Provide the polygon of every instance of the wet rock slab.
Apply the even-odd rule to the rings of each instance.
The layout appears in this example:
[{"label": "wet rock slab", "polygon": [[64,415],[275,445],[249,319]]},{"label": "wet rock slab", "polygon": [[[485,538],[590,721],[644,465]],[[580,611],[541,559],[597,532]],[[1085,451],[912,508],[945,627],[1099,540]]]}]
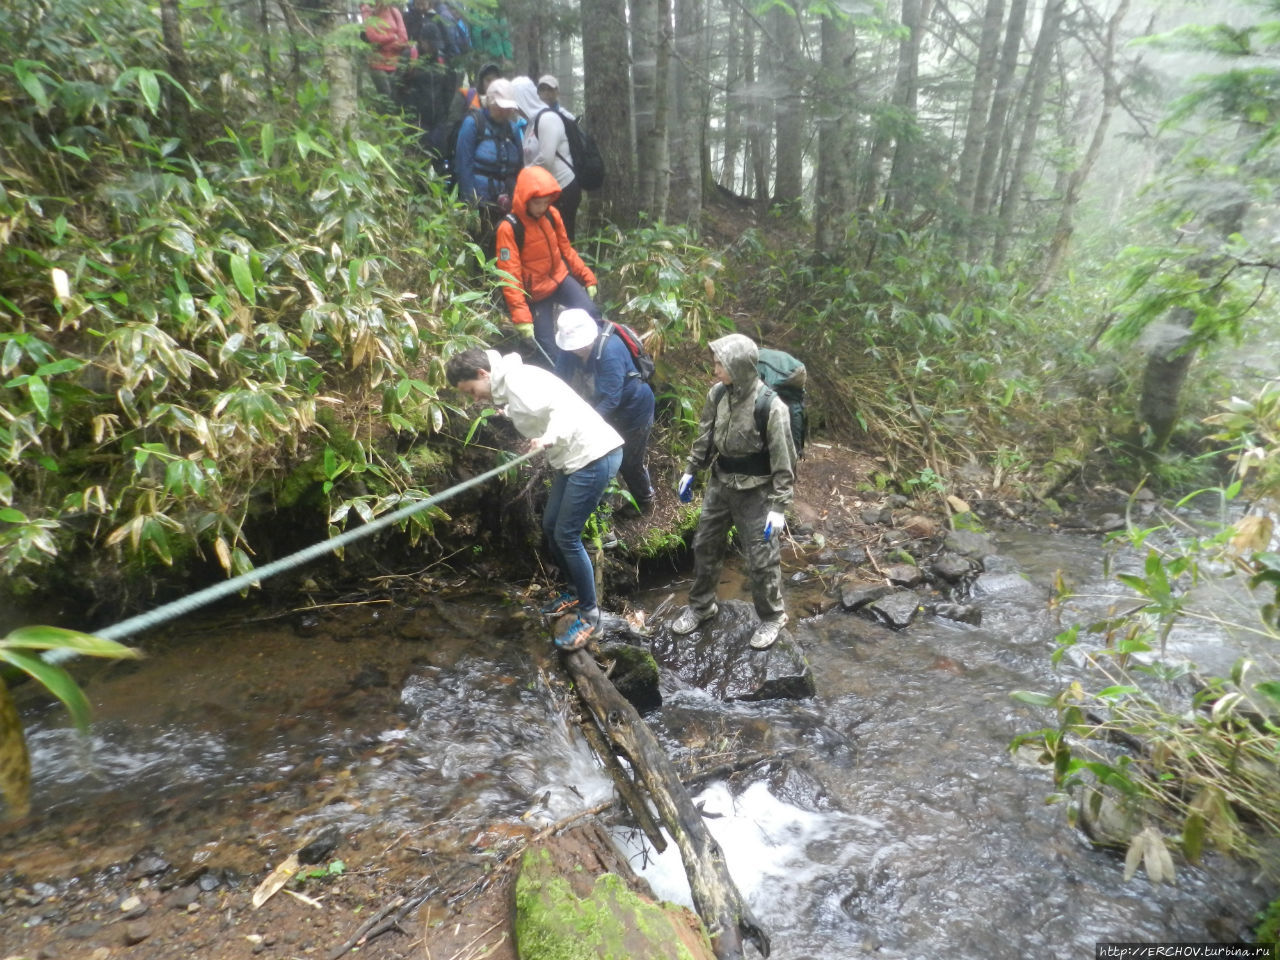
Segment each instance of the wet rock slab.
[{"label": "wet rock slab", "polygon": [[687,636],[674,636],[667,625],[653,636],[652,652],[656,660],[687,683],[701,688],[722,700],[800,699],[813,696],[816,692],[811,669],[789,630],[784,628],[777,642],[767,650],[754,650],[749,642],[758,622],[753,606],[741,600],[721,601],[718,615]]}]

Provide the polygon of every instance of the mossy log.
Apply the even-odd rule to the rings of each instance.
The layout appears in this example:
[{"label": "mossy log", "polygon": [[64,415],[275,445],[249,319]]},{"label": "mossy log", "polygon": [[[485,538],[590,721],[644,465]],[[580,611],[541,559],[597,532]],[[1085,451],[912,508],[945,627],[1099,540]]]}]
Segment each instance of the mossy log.
[{"label": "mossy log", "polygon": [[743,957],[743,939],[749,940],[767,958],[771,949],[769,938],[746,904],[728,872],[722,850],[708,832],[700,814],[659,742],[631,704],[617,692],[588,653],[579,650],[564,656],[564,665],[575,681],[575,687],[589,714],[617,751],[625,753],[646,788],[662,820],[682,856],[695,908],[709,930],[717,960],[736,960]]}]

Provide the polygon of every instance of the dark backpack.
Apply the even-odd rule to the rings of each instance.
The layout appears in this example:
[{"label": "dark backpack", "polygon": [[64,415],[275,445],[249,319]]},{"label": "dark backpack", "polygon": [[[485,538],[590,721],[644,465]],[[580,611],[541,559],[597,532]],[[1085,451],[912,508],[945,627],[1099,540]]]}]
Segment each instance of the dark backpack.
[{"label": "dark backpack", "polygon": [[[768,415],[774,396],[781,398],[789,410],[792,436],[798,458],[802,457],[807,435],[807,415],[804,407],[807,372],[803,363],[794,357],[782,351],[764,348],[760,349],[756,369],[767,388],[757,393],[754,411],[756,428],[763,442],[767,440]],[[717,384],[713,391],[713,400],[717,405],[727,389],[724,384]]]},{"label": "dark backpack", "polygon": [[460,56],[470,51],[471,45],[469,28],[461,16],[446,3],[437,3],[435,13],[441,22],[444,43],[442,52],[447,59],[452,59]]},{"label": "dark backpack", "polygon": [[603,354],[608,339],[615,335],[623,342],[631,356],[634,369],[630,376],[634,376],[647,384],[651,384],[656,368],[654,360],[648,353],[641,338],[636,331],[627,325],[606,319],[601,321],[603,329],[597,340],[592,354],[594,362],[598,364]]},{"label": "dark backpack", "polygon": [[550,111],[554,111],[562,119],[571,155],[566,161],[572,169],[581,188],[588,191],[597,189],[603,185],[605,174],[605,167],[603,157],[594,138],[586,132],[578,121],[567,116],[559,108],[549,107],[536,114],[534,125],[536,134],[541,116]]}]

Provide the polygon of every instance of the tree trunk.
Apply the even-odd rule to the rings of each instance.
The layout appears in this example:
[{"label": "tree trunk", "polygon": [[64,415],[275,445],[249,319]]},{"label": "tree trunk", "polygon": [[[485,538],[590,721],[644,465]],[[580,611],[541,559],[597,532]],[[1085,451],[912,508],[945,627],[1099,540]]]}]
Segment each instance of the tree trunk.
[{"label": "tree trunk", "polygon": [[273,93],[274,83],[272,63],[270,21],[268,7],[268,0],[258,0],[259,30],[260,34],[259,41],[261,45],[260,51],[264,75],[264,84],[269,98]]},{"label": "tree trunk", "polygon": [[1025,105],[1024,123],[1018,150],[1012,166],[1001,206],[992,259],[994,265],[1000,267],[1006,259],[1023,183],[1035,144],[1040,113],[1043,108],[1047,83],[1056,47],[1065,0],[1048,0],[1032,57],[1028,79],[1028,92]]},{"label": "tree trunk", "polygon": [[746,88],[749,92],[747,111],[747,127],[750,152],[750,183],[743,193],[754,194],[757,204],[762,209],[767,203],[769,192],[769,126],[766,119],[770,114],[769,101],[762,91],[762,64],[756,41],[757,33],[748,17],[744,25],[744,75]]},{"label": "tree trunk", "polygon": [[737,192],[737,179],[736,175],[738,156],[741,146],[741,119],[740,94],[742,86],[741,67],[741,38],[740,21],[742,17],[739,5],[735,0],[726,0],[729,12],[729,22],[727,36],[726,92],[724,114],[724,149],[719,183],[732,192]]},{"label": "tree trunk", "polygon": [[814,211],[815,247],[818,253],[834,257],[844,248],[853,208],[853,178],[856,167],[856,142],[854,120],[847,106],[849,99],[858,100],[856,88],[848,79],[855,76],[856,34],[854,24],[846,17],[826,16],[821,19],[821,62],[816,109],[818,128],[818,152]]},{"label": "tree trunk", "polygon": [[539,75],[544,72],[541,68],[542,23],[543,15],[540,8],[532,4],[510,4],[503,10],[509,22],[512,47],[512,62],[515,75],[528,75],[536,81]]},{"label": "tree trunk", "polygon": [[1037,300],[1043,297],[1055,280],[1063,264],[1074,228],[1074,214],[1079,202],[1081,189],[1101,151],[1112,116],[1120,98],[1120,86],[1116,79],[1115,56],[1117,37],[1121,23],[1128,10],[1130,0],[1121,0],[1108,24],[1104,47],[1100,61],[1103,74],[1103,104],[1089,147],[1077,168],[1069,175],[1058,220],[1039,280],[1032,294],[1032,299]]},{"label": "tree trunk", "polygon": [[983,146],[987,139],[993,95],[998,65],[997,55],[1004,12],[1004,0],[988,0],[979,43],[976,68],[966,122],[966,130],[958,167],[956,194],[958,205],[965,211],[972,210]]},{"label": "tree trunk", "polygon": [[1166,447],[1178,420],[1180,394],[1194,357],[1194,351],[1185,347],[1191,335],[1190,328],[1196,314],[1189,308],[1174,308],[1167,317],[1170,328],[1182,330],[1181,336],[1169,336],[1149,349],[1144,374],[1139,408],[1140,416],[1153,432],[1152,449],[1159,452]]},{"label": "tree trunk", "polygon": [[605,183],[592,199],[591,208],[592,218],[602,216],[624,226],[634,223],[636,216],[636,171],[634,146],[631,140],[632,121],[628,42],[624,0],[581,0],[582,22],[591,26],[583,32],[583,56],[585,103],[585,117],[604,157],[606,172]]},{"label": "tree trunk", "polygon": [[904,34],[900,42],[897,71],[893,96],[893,103],[899,112],[898,128],[885,205],[908,215],[914,204],[915,155],[918,136],[918,121],[917,114],[919,57],[923,28],[926,18],[928,0],[903,0],[901,17]]},{"label": "tree trunk", "polygon": [[177,0],[161,0],[160,6],[162,33],[169,73],[185,93],[173,93],[166,98],[172,125],[181,138],[188,134],[189,112],[185,92],[189,92],[189,73],[181,31],[181,19]]},{"label": "tree trunk", "polygon": [[[1161,342],[1149,348],[1139,412],[1153,433],[1152,449],[1158,453],[1167,446],[1178,420],[1181,390],[1195,355],[1196,344],[1188,345],[1194,335],[1192,328],[1198,313],[1189,307],[1177,307],[1170,311],[1167,325],[1175,332],[1163,334]],[[1219,246],[1241,231],[1252,201],[1246,196],[1223,202],[1202,217],[1206,244]],[[1223,257],[1211,249],[1187,262],[1187,268],[1207,283],[1216,270],[1223,269]],[[1220,282],[1209,286],[1203,297],[1208,303],[1217,303],[1223,295],[1224,285]]]},{"label": "tree trunk", "polygon": [[1016,84],[1014,80],[1020,52],[1027,5],[1027,0],[1012,0],[988,122],[970,210],[968,259],[976,260],[988,234],[984,221],[991,213],[992,184],[998,160],[1006,143],[1009,126],[1009,107]]},{"label": "tree trunk", "polygon": [[555,74],[559,83],[560,102],[568,109],[576,114],[582,111],[577,91],[576,78],[574,72],[574,31],[564,27],[559,36]]},{"label": "tree trunk", "polygon": [[358,101],[358,85],[355,66],[350,48],[337,38],[345,21],[335,0],[330,0],[331,4],[324,39],[324,64],[330,90],[330,125],[336,136],[350,128],[354,129],[359,114]]},{"label": "tree trunk", "polygon": [[[665,141],[666,131],[657,129],[657,93],[660,73],[658,52],[666,36],[660,25],[658,0],[631,0],[631,32],[633,55],[632,72],[637,153],[637,208],[654,216],[657,208],[655,192],[660,166],[659,136]],[[664,88],[666,78],[661,76]]]},{"label": "tree trunk", "polygon": [[774,5],[770,13],[770,21],[776,42],[772,49],[771,78],[775,86],[773,102],[776,137],[776,165],[773,204],[793,209],[798,208],[802,197],[803,146],[805,129],[803,110],[803,74],[799,68],[802,58],[799,23],[793,8],[783,5]]},{"label": "tree trunk", "polygon": [[696,231],[700,223],[703,184],[702,169],[704,118],[704,98],[706,53],[704,0],[676,0],[676,76],[675,97],[678,109],[670,143],[671,155],[671,176],[668,205],[670,219],[690,225]]}]

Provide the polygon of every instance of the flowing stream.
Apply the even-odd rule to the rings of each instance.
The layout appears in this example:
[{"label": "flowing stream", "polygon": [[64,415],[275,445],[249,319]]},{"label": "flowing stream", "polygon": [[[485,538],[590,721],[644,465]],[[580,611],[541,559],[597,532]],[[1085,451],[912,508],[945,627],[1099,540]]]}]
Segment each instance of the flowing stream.
[{"label": "flowing stream", "polygon": [[[698,799],[752,910],[770,932],[778,960],[864,957],[1076,958],[1091,956],[1098,941],[1241,941],[1270,893],[1243,867],[1212,855],[1198,868],[1180,862],[1177,885],[1151,885],[1142,873],[1124,883],[1122,854],[1094,849],[1046,799],[1052,780],[1029,748],[1010,754],[1010,739],[1049,720],[1009,697],[1017,689],[1053,691],[1073,675],[1069,659],[1056,671],[1049,659],[1055,634],[1074,618],[1095,616],[1106,600],[1053,612],[1046,602],[1056,570],[1083,593],[1108,591],[1096,537],[997,534],[999,561],[976,584],[982,626],[927,619],[899,633],[837,609],[792,625],[818,683],[812,700],[726,704],[666,676],[663,706],[647,718],[674,757],[776,754],[784,760],[702,788]],[[0,874],[20,869],[27,880],[137,855],[141,838],[186,837],[193,861],[278,835],[281,844],[311,824],[370,830],[392,843],[429,823],[478,828],[495,820],[550,822],[612,796],[612,786],[567,718],[563,687],[546,682],[525,613],[491,594],[409,613],[386,606],[329,611],[316,633],[313,621],[183,624],[148,662],[102,667],[88,679],[97,718],[88,742],[68,730],[61,709],[28,707],[37,815],[28,836],[0,842]],[[629,829],[614,827],[616,840],[662,898],[690,902],[677,852],[655,857]],[[1207,631],[1175,635],[1169,652],[1222,668],[1240,653],[1237,640]],[[649,609],[687,583],[659,583],[636,602]],[[820,584],[789,586],[792,611],[819,596]]]}]

